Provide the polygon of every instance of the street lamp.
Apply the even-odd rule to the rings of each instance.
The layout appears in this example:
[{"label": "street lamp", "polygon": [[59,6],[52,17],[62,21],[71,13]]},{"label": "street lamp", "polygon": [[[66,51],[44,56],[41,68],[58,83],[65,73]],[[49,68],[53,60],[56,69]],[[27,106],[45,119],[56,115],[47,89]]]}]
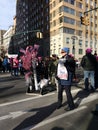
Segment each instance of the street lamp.
[{"label": "street lamp", "polygon": [[77,39],[78,41],[78,37],[77,36],[73,36],[71,37],[72,41],[72,55],[73,53],[75,58],[75,43]]}]

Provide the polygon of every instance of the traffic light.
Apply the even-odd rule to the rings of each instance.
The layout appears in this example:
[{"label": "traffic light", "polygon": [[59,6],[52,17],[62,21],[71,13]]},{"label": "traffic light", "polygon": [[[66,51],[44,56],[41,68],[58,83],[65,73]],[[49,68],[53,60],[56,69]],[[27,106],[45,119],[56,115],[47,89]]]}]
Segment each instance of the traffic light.
[{"label": "traffic light", "polygon": [[81,24],[85,25],[86,21],[86,17],[82,17],[81,15],[80,20],[81,18]]},{"label": "traffic light", "polygon": [[43,38],[43,36],[41,32],[37,32],[36,34],[37,38]]},{"label": "traffic light", "polygon": [[86,17],[86,25],[89,25],[90,24],[89,17]]}]

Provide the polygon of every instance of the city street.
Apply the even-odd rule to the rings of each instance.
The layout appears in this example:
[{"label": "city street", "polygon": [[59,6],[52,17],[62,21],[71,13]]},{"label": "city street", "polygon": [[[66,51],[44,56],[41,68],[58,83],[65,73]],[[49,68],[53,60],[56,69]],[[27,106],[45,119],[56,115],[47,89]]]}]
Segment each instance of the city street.
[{"label": "city street", "polygon": [[[80,78],[80,82],[78,83],[73,83],[72,89],[72,93],[74,100],[75,104],[78,104],[77,108],[71,111],[66,111],[65,108],[67,107],[66,96],[64,92],[64,96],[63,101],[63,105],[60,109],[56,109],[57,105],[57,91],[55,91],[49,92],[43,95],[38,94],[34,93],[27,95],[26,93],[25,82],[24,77],[12,77],[8,74],[1,74],[0,72],[0,130],[97,130],[98,128],[98,116],[93,115],[92,112],[93,110],[98,109],[98,98],[98,89],[97,91],[93,93],[84,91],[83,88],[83,79]],[[79,70],[78,75],[79,73],[78,78],[82,75]]]},{"label": "city street", "polygon": [[0,11],[1,15],[0,28],[0,130],[98,130],[98,62],[98,0],[15,0],[0,0]]}]

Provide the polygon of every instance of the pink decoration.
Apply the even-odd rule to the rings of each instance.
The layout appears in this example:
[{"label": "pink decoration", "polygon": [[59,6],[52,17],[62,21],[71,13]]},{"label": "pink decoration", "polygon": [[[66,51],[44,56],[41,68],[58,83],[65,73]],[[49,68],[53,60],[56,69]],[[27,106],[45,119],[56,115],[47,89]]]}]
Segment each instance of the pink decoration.
[{"label": "pink decoration", "polygon": [[32,73],[31,68],[32,64],[32,60],[36,60],[37,62],[37,58],[36,58],[38,53],[39,45],[35,44],[34,47],[32,46],[31,45],[26,47],[26,50],[22,49],[20,49],[20,53],[21,51],[24,55],[19,58],[22,60],[23,64],[23,68],[28,71],[29,71],[29,72],[25,74],[25,78],[29,77]]}]

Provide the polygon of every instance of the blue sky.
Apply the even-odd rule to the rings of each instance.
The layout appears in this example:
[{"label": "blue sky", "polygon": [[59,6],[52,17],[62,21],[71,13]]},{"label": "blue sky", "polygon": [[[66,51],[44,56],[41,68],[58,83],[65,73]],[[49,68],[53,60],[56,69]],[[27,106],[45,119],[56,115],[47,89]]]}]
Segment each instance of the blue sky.
[{"label": "blue sky", "polygon": [[8,30],[9,26],[12,25],[13,25],[13,17],[15,16],[16,12],[16,0],[0,0],[0,29],[4,30]]}]

